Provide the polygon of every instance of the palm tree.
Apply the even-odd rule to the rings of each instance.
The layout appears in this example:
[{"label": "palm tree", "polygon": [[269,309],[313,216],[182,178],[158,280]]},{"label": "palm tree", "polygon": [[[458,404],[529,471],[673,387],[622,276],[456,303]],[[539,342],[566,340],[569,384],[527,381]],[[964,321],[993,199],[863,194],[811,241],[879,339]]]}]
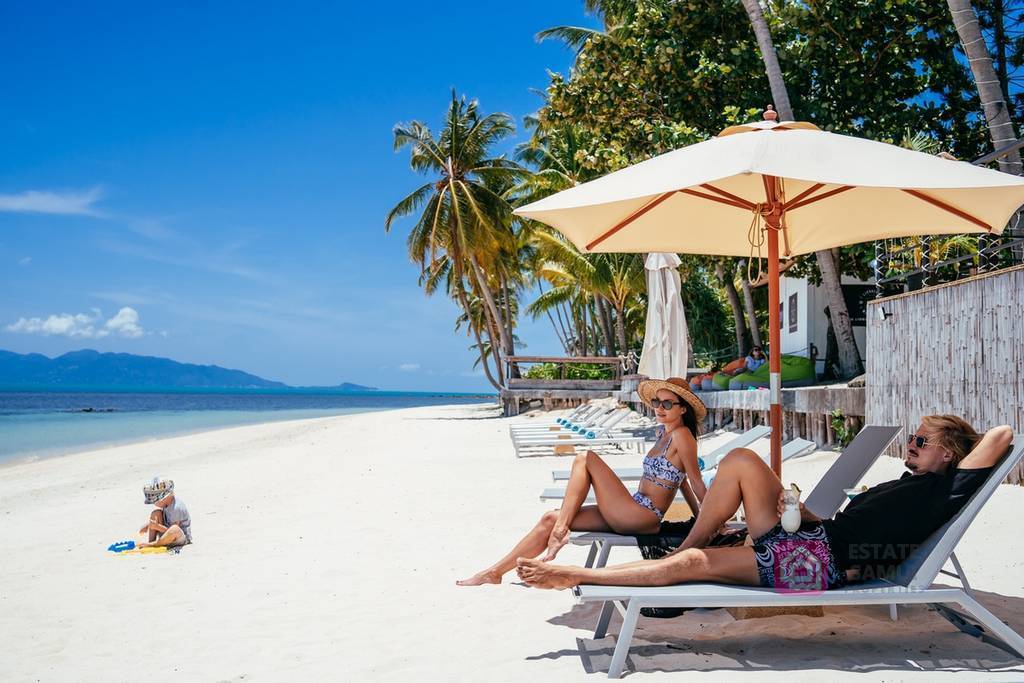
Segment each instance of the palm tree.
[{"label": "palm tree", "polygon": [[[951,15],[973,75],[994,148],[999,149],[1016,141],[1016,136],[1008,107],[1004,97],[1003,85],[994,68],[991,56],[980,29],[977,16],[970,0],[947,0]],[[1022,174],[1022,163],[1019,151],[1014,150],[997,160],[1001,171],[1017,175]]]},{"label": "palm tree", "polygon": [[[426,281],[436,280],[439,271],[447,271],[449,290],[460,303],[464,312],[472,320],[469,292],[483,300],[483,329],[490,338],[490,354],[497,364],[497,381],[487,372],[490,382],[500,391],[502,374],[498,349],[513,350],[513,341],[493,294],[491,283],[482,261],[507,239],[509,205],[489,186],[512,183],[520,169],[519,165],[502,157],[490,157],[491,146],[515,133],[512,118],[505,114],[480,114],[477,101],[469,101],[453,92],[441,133],[436,139],[428,127],[419,121],[396,125],[394,129],[395,151],[410,147],[410,166],[415,172],[433,177],[396,204],[385,218],[385,231],[389,233],[396,218],[419,213],[407,240],[410,258],[419,265]],[[480,356],[488,355],[479,343]]]},{"label": "palm tree", "polygon": [[[842,293],[839,268],[830,250],[822,250],[815,253],[831,314],[831,322],[836,336],[839,353],[840,370],[844,377],[852,377],[864,371],[845,300]],[[765,65],[773,100],[781,120],[795,120],[771,35],[758,0],[742,0],[750,21]],[[782,351],[771,349],[772,354]]]}]

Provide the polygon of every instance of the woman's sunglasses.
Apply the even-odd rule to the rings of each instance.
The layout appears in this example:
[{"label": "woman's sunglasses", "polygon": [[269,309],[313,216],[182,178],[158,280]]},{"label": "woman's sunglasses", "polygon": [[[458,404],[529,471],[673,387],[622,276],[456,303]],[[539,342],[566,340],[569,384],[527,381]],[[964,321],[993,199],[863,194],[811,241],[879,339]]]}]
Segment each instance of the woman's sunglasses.
[{"label": "woman's sunglasses", "polygon": [[922,448],[926,445],[939,445],[929,441],[924,437],[913,433],[908,435],[908,444],[914,444],[918,449]]},{"label": "woman's sunglasses", "polygon": [[682,403],[678,401],[662,400],[656,399],[652,399],[651,404],[654,409],[659,407],[666,411],[671,410],[674,405],[682,405]]}]

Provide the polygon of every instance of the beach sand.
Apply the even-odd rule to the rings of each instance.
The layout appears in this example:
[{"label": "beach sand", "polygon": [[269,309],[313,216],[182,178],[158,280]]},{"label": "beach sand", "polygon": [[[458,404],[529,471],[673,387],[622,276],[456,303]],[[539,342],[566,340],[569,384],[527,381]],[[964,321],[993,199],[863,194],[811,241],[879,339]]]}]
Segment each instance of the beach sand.
[{"label": "beach sand", "polygon": [[[568,467],[568,457],[513,458],[507,430],[511,421],[552,420],[552,413],[503,420],[490,405],[425,408],[241,427],[90,452],[0,468],[0,638],[0,681],[454,680],[603,680],[615,638],[591,639],[597,608],[576,606],[569,592],[543,591],[518,585],[513,573],[503,585],[464,589],[453,584],[501,555],[551,506],[536,499],[553,469]],[[884,607],[828,608],[824,617],[783,616],[735,621],[724,609],[689,614],[673,620],[641,619],[628,666],[637,672],[703,672],[712,679],[863,680],[1024,680],[1024,662],[960,633],[925,607],[903,607],[895,624]],[[958,554],[983,604],[1024,633],[1024,541],[1016,523],[1024,503],[1024,487],[1001,486],[961,544]],[[195,543],[177,555],[115,557],[106,545],[132,536],[152,509],[142,504],[141,488],[155,473],[173,479],[192,516]],[[822,452],[786,463],[784,477],[808,491],[836,455]],[[900,461],[883,457],[864,481],[869,484],[899,476]],[[582,563],[586,549],[565,547],[558,561]],[[609,457],[612,466],[638,465],[636,454]],[[611,562],[636,559],[637,550],[615,549]],[[728,437],[712,435],[703,449]]]}]

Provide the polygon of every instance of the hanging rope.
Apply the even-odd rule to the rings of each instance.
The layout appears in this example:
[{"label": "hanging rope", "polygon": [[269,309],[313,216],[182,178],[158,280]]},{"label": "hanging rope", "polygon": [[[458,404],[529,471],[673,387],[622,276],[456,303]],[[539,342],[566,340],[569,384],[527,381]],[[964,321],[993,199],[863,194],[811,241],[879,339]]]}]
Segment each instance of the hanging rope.
[{"label": "hanging rope", "polygon": [[747,262],[747,278],[749,282],[754,282],[753,271],[753,263],[755,259],[755,250],[756,252],[757,274],[758,279],[762,276],[763,272],[762,257],[762,247],[766,240],[762,223],[762,215],[764,208],[764,204],[759,203],[754,206],[752,219],[748,229],[748,242],[750,246],[750,256]]}]

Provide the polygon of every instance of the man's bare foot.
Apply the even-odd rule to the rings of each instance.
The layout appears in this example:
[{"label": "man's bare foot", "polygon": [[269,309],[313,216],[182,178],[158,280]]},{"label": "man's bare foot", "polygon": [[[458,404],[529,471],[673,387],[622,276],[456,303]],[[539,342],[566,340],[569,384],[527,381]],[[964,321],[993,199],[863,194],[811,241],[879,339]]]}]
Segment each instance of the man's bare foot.
[{"label": "man's bare foot", "polygon": [[466,579],[456,581],[456,585],[463,586],[476,586],[488,584],[501,584],[502,577],[490,570],[484,570]]},{"label": "man's bare foot", "polygon": [[517,574],[527,584],[533,587],[548,589],[565,589],[575,586],[578,582],[572,576],[572,567],[553,565],[540,560],[520,557],[517,561]]},{"label": "man's bare foot", "polygon": [[566,527],[562,528],[556,526],[552,529],[548,543],[547,551],[541,559],[544,562],[548,562],[554,559],[559,551],[563,547],[568,543],[570,530]]}]

